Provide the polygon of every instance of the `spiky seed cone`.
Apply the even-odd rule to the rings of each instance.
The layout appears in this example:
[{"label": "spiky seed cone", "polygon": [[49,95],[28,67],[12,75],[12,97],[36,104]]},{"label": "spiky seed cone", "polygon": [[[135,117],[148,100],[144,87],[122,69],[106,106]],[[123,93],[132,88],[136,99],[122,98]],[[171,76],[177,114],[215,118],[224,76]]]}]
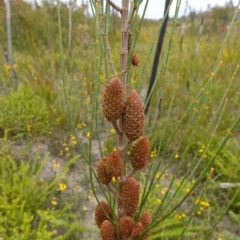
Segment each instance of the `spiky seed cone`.
[{"label": "spiky seed cone", "polygon": [[136,90],[132,90],[125,104],[123,114],[123,129],[125,133],[129,140],[133,141],[137,139],[142,135],[145,115],[144,117],[144,106]]},{"label": "spiky seed cone", "polygon": [[115,151],[113,151],[113,152],[109,154],[107,164],[107,170],[111,176],[116,178],[120,177],[124,167],[123,160],[119,152]]},{"label": "spiky seed cone", "polygon": [[95,221],[98,227],[100,228],[100,227],[104,220],[108,220],[109,218],[111,219],[113,218],[113,214],[111,209],[109,205],[107,205],[109,204],[103,201],[102,201],[96,206],[95,213]]},{"label": "spiky seed cone", "polygon": [[121,237],[122,238],[124,239],[129,237],[132,231],[134,225],[134,221],[133,221],[132,217],[128,216],[124,216],[120,218],[118,227],[119,233]]},{"label": "spiky seed cone", "polygon": [[102,240],[117,240],[116,231],[116,229],[114,225],[108,220],[104,220],[101,225],[101,229],[100,227],[101,232]]},{"label": "spiky seed cone", "polygon": [[108,158],[103,158],[98,162],[97,169],[97,175],[100,182],[104,184],[108,184],[111,181],[112,177],[110,173],[109,173],[107,169],[108,163]]},{"label": "spiky seed cone", "polygon": [[133,239],[135,239],[144,229],[141,222],[139,222],[135,224],[132,230],[130,238]]},{"label": "spiky seed cone", "polygon": [[147,137],[145,137],[138,140],[138,141],[134,146],[131,151],[130,156],[130,160],[132,167],[136,170],[137,170],[141,169],[145,167],[149,159],[150,151],[150,143]]},{"label": "spiky seed cone", "polygon": [[132,57],[132,65],[134,66],[138,66],[139,62],[139,58],[138,57],[135,53]]},{"label": "spiky seed cone", "polygon": [[144,229],[150,226],[150,225],[152,221],[151,215],[150,212],[146,211],[147,212],[144,212],[141,216],[139,220],[142,224],[144,228]]},{"label": "spiky seed cone", "polygon": [[[143,228],[145,229],[150,226],[150,225],[152,221],[151,214],[147,211],[148,212],[144,212],[141,216],[139,220],[142,224]],[[147,232],[140,237],[139,238],[138,240],[143,240],[147,239],[150,233],[150,231]]]},{"label": "spiky seed cone", "polygon": [[117,121],[121,115],[123,111],[124,103],[124,89],[122,84],[119,78],[113,78],[106,86],[105,92],[104,93],[102,105],[103,107],[103,111],[104,115],[108,121],[113,122]]},{"label": "spiky seed cone", "polygon": [[132,216],[135,213],[138,207],[139,200],[139,196],[140,188],[138,182],[133,178],[128,178],[120,187],[119,201],[120,205],[124,210],[124,214]]}]

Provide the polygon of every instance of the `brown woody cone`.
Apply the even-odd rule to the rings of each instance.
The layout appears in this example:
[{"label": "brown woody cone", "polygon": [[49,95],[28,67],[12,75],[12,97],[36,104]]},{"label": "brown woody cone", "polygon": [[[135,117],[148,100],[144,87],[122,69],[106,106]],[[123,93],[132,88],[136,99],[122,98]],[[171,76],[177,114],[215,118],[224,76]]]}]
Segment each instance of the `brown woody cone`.
[{"label": "brown woody cone", "polygon": [[118,151],[113,151],[112,154],[111,152],[107,158],[108,159],[107,164],[107,170],[111,176],[116,178],[120,177],[122,172],[124,168],[123,160],[121,156]]},{"label": "brown woody cone", "polygon": [[100,182],[104,184],[108,184],[112,179],[112,175],[108,172],[107,168],[108,164],[108,158],[103,158],[98,162],[97,169],[97,175]]},{"label": "brown woody cone", "polygon": [[[151,215],[148,211],[144,213],[141,216],[139,221],[141,222],[144,229],[145,229],[150,226],[150,225],[152,221]],[[137,240],[143,240],[147,239],[150,233],[150,231],[148,231],[144,234],[142,235],[144,236],[139,237],[139,239]]]},{"label": "brown woody cone", "polygon": [[145,167],[149,159],[150,151],[150,143],[147,137],[143,137],[145,138],[141,138],[133,147],[130,154],[130,160],[132,167],[136,170],[137,170],[141,169]]},{"label": "brown woody cone", "polygon": [[100,227],[101,232],[102,240],[117,240],[116,232],[116,228],[115,227],[109,220],[105,220],[101,225],[101,229]]},{"label": "brown woody cone", "polygon": [[144,212],[141,216],[139,221],[141,222],[144,228],[144,229],[150,226],[150,225],[152,221],[151,214],[147,211],[148,212]]},{"label": "brown woody cone", "polygon": [[132,230],[130,238],[133,239],[135,239],[144,229],[141,222],[139,222],[135,224]]},{"label": "brown woody cone", "polygon": [[123,208],[126,215],[130,215],[132,216],[136,211],[138,207],[139,200],[139,196],[140,188],[138,182],[133,178],[128,178],[120,187],[120,191],[119,198],[120,206]]},{"label": "brown woody cone", "polygon": [[124,239],[129,237],[132,231],[134,225],[134,221],[133,221],[132,217],[128,216],[124,216],[120,218],[118,227],[119,233],[121,237],[122,238]]},{"label": "brown woody cone", "polygon": [[[109,218],[112,219],[113,215],[112,211],[110,207],[107,202],[101,201],[100,204],[98,204],[95,210],[95,221],[98,227],[100,228],[101,225],[104,220],[108,220]],[[100,206],[101,204],[101,208]]]},{"label": "brown woody cone", "polygon": [[106,86],[105,92],[104,93],[102,105],[103,107],[103,111],[104,115],[108,121],[113,122],[117,121],[121,115],[123,111],[124,103],[124,89],[122,84],[119,78],[113,78]]},{"label": "brown woody cone", "polygon": [[132,65],[134,66],[138,66],[139,62],[139,58],[138,57],[135,53],[132,57]]},{"label": "brown woody cone", "polygon": [[144,106],[141,99],[140,98],[137,93],[136,90],[132,90],[125,104],[123,114],[123,129],[125,133],[129,140],[133,141],[137,139],[142,135],[145,115],[144,117]]}]

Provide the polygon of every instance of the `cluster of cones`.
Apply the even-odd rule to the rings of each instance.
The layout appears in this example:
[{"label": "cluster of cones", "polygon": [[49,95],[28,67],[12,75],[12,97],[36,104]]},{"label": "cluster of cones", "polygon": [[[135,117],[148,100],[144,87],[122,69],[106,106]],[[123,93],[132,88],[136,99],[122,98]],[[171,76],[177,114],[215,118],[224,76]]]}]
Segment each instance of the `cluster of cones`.
[{"label": "cluster of cones", "polygon": [[101,231],[101,235],[103,240],[115,240],[119,239],[123,240],[128,239],[135,239],[142,240],[147,239],[149,232],[149,231],[144,232],[144,230],[148,228],[150,226],[151,222],[151,216],[149,212],[148,211],[142,214],[138,221],[136,223],[134,220],[133,216],[127,215],[123,215],[123,216],[119,218],[117,227],[114,223],[113,214],[112,210],[109,205],[105,202],[101,201],[99,205],[97,205],[95,212],[95,220],[97,224]]},{"label": "cluster of cones", "polygon": [[[110,206],[107,202],[101,201],[97,206],[95,212],[95,220],[97,225],[100,229],[103,240],[115,240],[136,239],[140,240],[147,239],[149,232],[149,227],[152,221],[150,213],[148,211],[144,213],[139,217],[138,211],[140,187],[136,179],[132,177],[136,171],[145,167],[148,163],[150,152],[150,144],[147,137],[142,137],[144,122],[144,106],[136,91],[133,89],[125,102],[125,95],[123,86],[121,82],[118,78],[114,78],[107,84],[103,98],[103,113],[107,120],[112,123],[119,137],[119,145],[117,151],[113,151],[106,157],[99,160],[97,167],[97,175],[100,182],[108,187],[113,194],[113,200],[116,196],[116,200],[111,201]],[[130,161],[133,169],[131,173],[124,177],[124,153],[128,147],[133,141],[137,141],[130,151]],[[118,183],[114,187],[110,184],[113,178],[117,179]],[[124,145],[122,140],[124,134],[128,139],[128,143]],[[120,124],[116,123],[120,119]]]}]

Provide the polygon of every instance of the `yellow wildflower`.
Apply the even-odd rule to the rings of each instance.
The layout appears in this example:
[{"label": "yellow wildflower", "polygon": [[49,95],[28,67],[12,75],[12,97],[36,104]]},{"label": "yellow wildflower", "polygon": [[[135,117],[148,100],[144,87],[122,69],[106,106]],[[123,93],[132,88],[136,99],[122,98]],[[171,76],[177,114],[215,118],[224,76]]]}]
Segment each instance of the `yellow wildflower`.
[{"label": "yellow wildflower", "polygon": [[153,158],[157,156],[156,150],[152,150],[154,151],[151,151],[150,157]]},{"label": "yellow wildflower", "polygon": [[60,166],[54,159],[53,161],[53,167],[54,169],[58,169]]},{"label": "yellow wildflower", "polygon": [[92,198],[89,194],[87,198],[89,202],[92,202]]},{"label": "yellow wildflower", "polygon": [[161,174],[160,172],[157,172],[155,176],[157,178],[159,178]]},{"label": "yellow wildflower", "polygon": [[64,183],[60,183],[59,186],[60,191],[65,191],[67,187],[68,186]]},{"label": "yellow wildflower", "polygon": [[57,205],[57,202],[55,197],[53,197],[51,201],[51,203],[53,206]]},{"label": "yellow wildflower", "polygon": [[186,216],[185,212],[184,214],[183,212],[181,216],[183,217],[181,218],[183,218],[187,217]]},{"label": "yellow wildflower", "polygon": [[10,65],[5,63],[4,63],[3,67],[4,65],[4,69],[6,72],[10,70]]},{"label": "yellow wildflower", "polygon": [[227,134],[231,136],[232,134],[231,129],[229,127],[227,130]]},{"label": "yellow wildflower", "polygon": [[110,131],[110,133],[115,134],[116,132],[117,131],[113,128],[111,128]]}]

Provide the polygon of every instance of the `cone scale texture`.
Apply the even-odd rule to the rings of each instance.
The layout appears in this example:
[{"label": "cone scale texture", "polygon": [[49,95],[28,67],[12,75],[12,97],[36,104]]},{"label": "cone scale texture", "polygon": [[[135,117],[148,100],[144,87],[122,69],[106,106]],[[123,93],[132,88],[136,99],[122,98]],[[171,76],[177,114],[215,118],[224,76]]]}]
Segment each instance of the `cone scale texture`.
[{"label": "cone scale texture", "polygon": [[97,174],[99,181],[103,184],[107,184],[111,182],[112,177],[110,173],[109,173],[107,169],[108,163],[108,158],[103,158],[98,162],[97,169]]},{"label": "cone scale texture", "polygon": [[137,93],[136,90],[132,90],[125,104],[123,114],[123,128],[124,132],[129,140],[133,141],[137,139],[142,135],[144,123],[144,117],[145,119],[144,112],[144,106],[141,99],[140,98]]},{"label": "cone scale texture", "polygon": [[143,230],[144,229],[141,222],[139,222],[135,224],[132,230],[131,235],[131,239],[135,239]]},{"label": "cone scale texture", "polygon": [[100,227],[101,232],[102,240],[117,240],[116,229],[114,225],[108,220],[105,220],[101,225],[101,229]]},{"label": "cone scale texture", "polygon": [[135,170],[139,170],[145,167],[149,159],[150,151],[150,143],[147,137],[145,137],[138,140],[138,141],[134,146],[131,151],[130,156],[130,161],[132,166]]},{"label": "cone scale texture", "polygon": [[[100,228],[103,221],[110,219],[108,218],[112,219],[113,218],[113,214],[111,209],[109,205],[107,205],[109,204],[103,201],[101,201],[99,206],[99,204],[98,204],[95,210],[95,221],[98,227]],[[100,206],[101,204],[101,208]]]},{"label": "cone scale texture", "polygon": [[111,176],[116,178],[120,177],[124,167],[123,160],[120,154],[118,153],[120,152],[114,151],[112,153],[111,152],[107,158],[108,159],[107,164],[107,170]]},{"label": "cone scale texture", "polygon": [[120,79],[116,78],[113,78],[106,86],[104,93],[103,100],[102,104],[103,110],[104,115],[108,121],[112,122],[116,122],[122,114],[124,105],[124,89]]},{"label": "cone scale texture", "polygon": [[133,217],[128,216],[124,216],[120,218],[118,227],[120,236],[124,239],[129,237],[133,228],[134,224],[134,222],[132,218]]},{"label": "cone scale texture", "polygon": [[139,201],[139,196],[140,188],[138,182],[133,178],[128,178],[120,187],[120,192],[119,199],[120,205],[124,210],[125,214],[132,216],[137,210]]}]

